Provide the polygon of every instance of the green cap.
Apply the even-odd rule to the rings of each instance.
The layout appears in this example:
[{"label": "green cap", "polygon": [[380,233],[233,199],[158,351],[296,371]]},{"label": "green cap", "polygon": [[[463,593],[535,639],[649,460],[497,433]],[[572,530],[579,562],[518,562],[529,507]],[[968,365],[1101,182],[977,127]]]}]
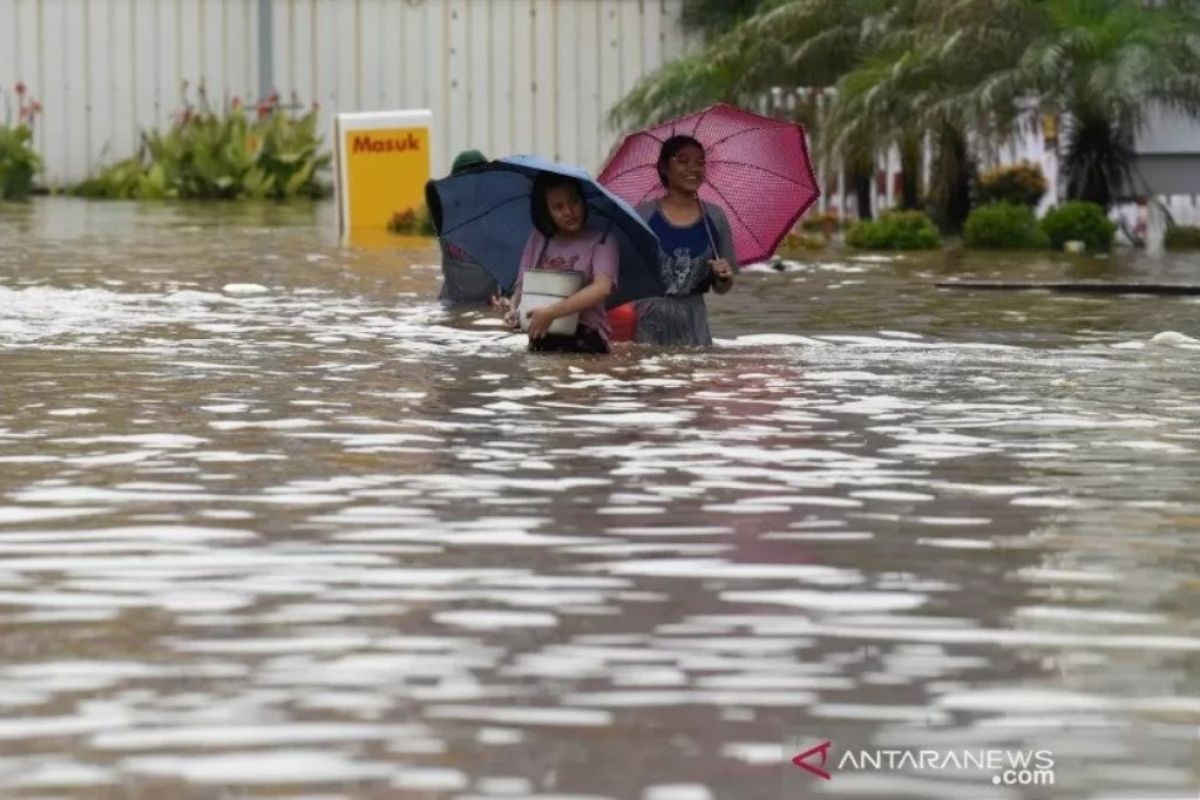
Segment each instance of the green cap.
[{"label": "green cap", "polygon": [[474,149],[469,149],[461,152],[456,156],[452,164],[451,174],[456,174],[466,169],[487,163],[487,159],[481,151]]}]

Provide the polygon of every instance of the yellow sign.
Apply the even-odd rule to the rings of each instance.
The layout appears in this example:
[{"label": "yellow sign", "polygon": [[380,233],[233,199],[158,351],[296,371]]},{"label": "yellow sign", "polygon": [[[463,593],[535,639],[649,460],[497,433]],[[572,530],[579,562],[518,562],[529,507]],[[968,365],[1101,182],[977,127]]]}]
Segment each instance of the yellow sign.
[{"label": "yellow sign", "polygon": [[341,114],[335,122],[335,140],[337,144],[339,183],[339,227],[343,239],[377,240],[395,214],[422,208],[424,204],[424,185],[431,176],[430,131],[432,116],[429,112],[380,112],[367,114]]}]

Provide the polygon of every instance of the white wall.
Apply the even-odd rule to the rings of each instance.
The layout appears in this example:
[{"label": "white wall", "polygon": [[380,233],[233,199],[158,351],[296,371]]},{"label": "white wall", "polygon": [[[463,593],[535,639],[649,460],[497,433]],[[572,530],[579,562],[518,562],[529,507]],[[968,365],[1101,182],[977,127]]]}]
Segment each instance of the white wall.
[{"label": "white wall", "polygon": [[1159,108],[1151,114],[1144,130],[1138,132],[1136,150],[1140,155],[1200,155],[1200,122],[1191,119],[1179,112]]},{"label": "white wall", "polygon": [[[476,146],[490,155],[530,152],[597,170],[618,136],[605,125],[604,113],[643,75],[697,43],[684,35],[679,23],[682,0],[272,0],[273,81],[284,101],[319,102],[327,138],[332,112],[429,107],[435,114],[434,170],[441,174],[459,149]],[[45,108],[36,129],[36,144],[46,163],[45,179],[52,184],[81,179],[100,165],[134,153],[141,129],[165,126],[181,103],[181,81],[189,81],[193,103],[197,86],[203,82],[213,103],[258,99],[258,0],[0,0],[0,88],[23,80]]]}]

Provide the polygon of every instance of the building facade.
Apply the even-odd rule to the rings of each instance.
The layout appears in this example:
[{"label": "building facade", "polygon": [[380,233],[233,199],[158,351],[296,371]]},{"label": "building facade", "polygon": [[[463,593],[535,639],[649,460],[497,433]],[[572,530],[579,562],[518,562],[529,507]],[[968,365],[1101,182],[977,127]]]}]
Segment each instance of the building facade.
[{"label": "building facade", "polygon": [[186,104],[199,104],[201,89],[210,105],[253,104],[274,90],[283,103],[305,108],[318,103],[322,129],[328,132],[334,112],[426,108],[434,112],[433,170],[443,174],[457,151],[472,146],[496,155],[526,151],[598,170],[618,136],[606,123],[606,112],[644,75],[694,46],[680,24],[682,0],[0,0],[0,86],[9,91],[20,81],[43,105],[36,127],[36,144],[45,161],[45,180],[53,186],[78,181],[103,165],[135,153],[143,130],[165,127]]}]

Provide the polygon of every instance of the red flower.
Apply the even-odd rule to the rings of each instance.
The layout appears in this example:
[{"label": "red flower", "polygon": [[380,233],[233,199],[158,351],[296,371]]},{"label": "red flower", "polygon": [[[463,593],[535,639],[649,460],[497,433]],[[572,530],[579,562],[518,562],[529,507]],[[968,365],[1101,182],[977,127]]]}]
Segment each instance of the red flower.
[{"label": "red flower", "polygon": [[15,84],[14,89],[15,93],[19,96],[23,96],[26,91],[26,87],[24,83],[19,81]]},{"label": "red flower", "polygon": [[32,123],[38,113],[42,112],[42,105],[37,101],[32,99],[27,103],[23,102],[18,105],[18,121],[21,123]]}]

